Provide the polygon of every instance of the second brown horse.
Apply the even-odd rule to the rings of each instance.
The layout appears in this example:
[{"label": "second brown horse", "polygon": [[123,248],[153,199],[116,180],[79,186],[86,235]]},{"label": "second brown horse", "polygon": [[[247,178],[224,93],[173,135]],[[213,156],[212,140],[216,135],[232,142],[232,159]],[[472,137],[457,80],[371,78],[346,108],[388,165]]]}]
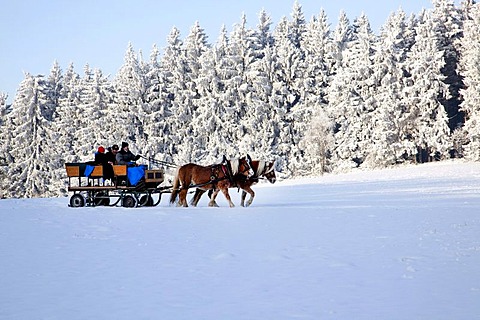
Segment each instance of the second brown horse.
[{"label": "second brown horse", "polygon": [[[255,196],[255,192],[250,187],[255,184],[262,178],[266,178],[272,184],[276,182],[276,176],[274,168],[274,161],[269,162],[261,160],[253,160],[249,162],[254,173],[252,176],[248,177],[238,175],[234,176],[233,183],[230,187],[236,187],[242,190],[241,202],[241,206],[250,206],[252,203]],[[196,206],[198,203],[201,197],[206,190],[201,189],[197,188],[194,196],[191,202],[192,206]],[[210,202],[215,206],[215,196],[211,194],[212,190],[209,191]],[[247,193],[250,194],[250,199],[245,203]]]}]

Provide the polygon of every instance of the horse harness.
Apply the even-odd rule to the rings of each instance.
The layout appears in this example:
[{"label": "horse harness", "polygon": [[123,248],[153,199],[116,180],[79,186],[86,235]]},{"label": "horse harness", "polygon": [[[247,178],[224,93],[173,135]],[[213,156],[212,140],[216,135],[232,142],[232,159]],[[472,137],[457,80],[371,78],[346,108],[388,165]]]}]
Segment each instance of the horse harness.
[{"label": "horse harness", "polygon": [[[219,181],[228,179],[230,183],[233,183],[233,177],[230,163],[228,162],[224,162],[226,163],[223,163],[211,166],[212,173],[210,179],[210,183],[214,183]],[[219,177],[220,173],[222,173],[224,177]]]},{"label": "horse harness", "polygon": [[[210,180],[206,182],[188,186],[189,187],[184,187],[185,189],[194,188],[198,188],[209,184],[213,184],[215,189],[216,189],[216,183],[220,181],[228,179],[232,184],[234,183],[232,172],[228,162],[226,163],[216,164],[209,166],[211,170]],[[224,174],[222,175],[224,176],[220,176],[220,173]]]}]

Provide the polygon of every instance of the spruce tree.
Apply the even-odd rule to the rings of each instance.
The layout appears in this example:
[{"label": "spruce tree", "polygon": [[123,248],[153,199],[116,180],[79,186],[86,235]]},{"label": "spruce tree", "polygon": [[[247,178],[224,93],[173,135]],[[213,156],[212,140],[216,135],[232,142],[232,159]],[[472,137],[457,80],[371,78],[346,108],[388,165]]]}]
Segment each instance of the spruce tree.
[{"label": "spruce tree", "polygon": [[145,65],[146,86],[146,116],[143,120],[144,129],[146,138],[145,150],[147,155],[156,159],[166,161],[173,162],[170,152],[171,146],[171,134],[168,121],[168,117],[172,117],[170,95],[167,87],[168,83],[159,61],[159,50],[155,44],[151,51],[149,63]]},{"label": "spruce tree", "polygon": [[55,110],[51,109],[53,105],[47,83],[43,76],[34,76],[27,74],[22,82],[12,105],[12,112],[8,114],[7,125],[8,136],[6,140],[8,152],[11,157],[7,171],[8,185],[8,194],[13,197],[39,197],[52,196],[58,194],[58,186],[54,183],[56,165],[58,158],[54,152],[57,139],[56,133],[51,127],[51,117]]},{"label": "spruce tree", "polygon": [[417,150],[416,158],[417,162],[426,162],[447,157],[451,148],[450,135],[450,130],[448,126],[448,115],[439,100],[440,95],[447,99],[449,94],[448,89],[444,82],[445,77],[442,73],[442,69],[445,65],[444,54],[440,49],[438,34],[434,28],[433,18],[424,13],[416,29],[416,41],[406,59],[406,70],[410,76],[405,91],[404,103],[409,123],[408,134]]},{"label": "spruce tree", "polygon": [[461,75],[457,72],[459,60],[459,47],[461,43],[462,35],[462,20],[459,9],[455,8],[453,0],[432,0],[433,8],[430,14],[432,17],[432,26],[438,38],[438,51],[443,52],[443,56],[445,63],[441,71],[444,76],[443,82],[447,85],[448,95],[439,94],[438,101],[443,105],[447,113],[450,132],[463,125],[464,121],[464,113],[458,108],[461,102],[460,91],[464,87]]},{"label": "spruce tree", "polygon": [[306,174],[310,173],[321,174],[327,170],[329,151],[332,147],[332,141],[331,136],[333,133],[333,120],[329,118],[326,110],[327,104],[327,89],[330,77],[333,72],[333,57],[331,53],[332,43],[330,31],[325,12],[322,10],[317,17],[313,17],[307,26],[303,42],[303,46],[305,51],[305,60],[304,97],[304,107],[301,114],[299,114],[297,124],[297,131],[302,134],[303,145],[300,147],[304,151],[303,156],[300,160],[298,166],[301,171],[300,174]]},{"label": "spruce tree", "polygon": [[144,131],[142,119],[146,117],[146,110],[147,85],[145,75],[137,54],[134,50],[133,45],[129,43],[125,55],[124,62],[114,79],[113,86],[115,93],[114,98],[115,110],[112,110],[115,115],[116,123],[114,130],[110,135],[125,142],[129,143],[132,152],[143,153],[146,143],[146,137]]},{"label": "spruce tree", "polygon": [[415,154],[416,150],[408,140],[408,133],[405,129],[408,125],[408,120],[405,116],[402,94],[405,84],[404,67],[407,51],[407,24],[405,12],[401,10],[390,16],[381,30],[379,41],[373,59],[374,64],[373,85],[374,92],[372,93],[376,106],[373,121],[372,143],[368,148],[368,154],[364,165],[373,168],[391,165],[411,159],[411,155]]},{"label": "spruce tree", "polygon": [[349,168],[359,166],[364,162],[368,153],[368,148],[372,142],[373,130],[377,105],[373,97],[375,90],[375,79],[373,59],[375,51],[377,39],[371,30],[369,22],[366,16],[362,14],[354,23],[351,38],[342,53],[341,67],[337,69],[330,86],[328,95],[330,112],[333,116],[336,123],[334,158],[338,160],[339,168]]},{"label": "spruce tree", "polygon": [[460,61],[459,66],[463,76],[465,88],[460,91],[462,97],[461,110],[466,114],[466,119],[464,129],[466,141],[462,142],[466,144],[464,154],[467,159],[475,161],[480,160],[480,68],[480,6],[476,4],[468,7],[468,11],[465,11],[464,32],[463,43],[460,56]]}]

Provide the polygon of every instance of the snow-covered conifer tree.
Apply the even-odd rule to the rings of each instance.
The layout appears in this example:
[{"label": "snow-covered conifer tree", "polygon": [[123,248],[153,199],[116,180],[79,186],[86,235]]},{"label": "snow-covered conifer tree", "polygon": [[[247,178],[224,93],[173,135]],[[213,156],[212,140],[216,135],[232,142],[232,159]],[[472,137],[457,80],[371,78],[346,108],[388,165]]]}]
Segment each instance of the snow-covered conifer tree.
[{"label": "snow-covered conifer tree", "polygon": [[332,34],[332,42],[330,52],[333,58],[332,67],[332,72],[335,74],[338,69],[342,66],[343,54],[344,51],[351,40],[352,36],[352,27],[350,21],[347,16],[345,10],[341,10],[339,15],[338,22]]},{"label": "snow-covered conifer tree", "polygon": [[267,160],[273,160],[274,152],[278,138],[278,125],[281,121],[274,111],[276,109],[272,106],[272,102],[275,98],[276,93],[273,92],[273,82],[275,78],[276,63],[273,54],[273,47],[274,43],[272,34],[270,29],[271,25],[271,19],[263,9],[259,14],[259,18],[257,26],[255,30],[251,30],[250,41],[251,62],[246,73],[246,85],[244,86],[249,88],[244,90],[245,104],[245,112],[241,120],[241,124],[243,129],[243,135],[238,138],[242,140],[239,142],[240,149],[255,158]]},{"label": "snow-covered conifer tree", "polygon": [[[8,96],[6,93],[0,92],[0,130],[2,130],[2,129],[5,124],[7,115],[9,110],[9,106],[7,104],[7,100]],[[1,135],[0,133],[0,148],[4,145],[1,142],[4,136],[3,131],[0,131]]]},{"label": "snow-covered conifer tree", "polygon": [[6,119],[8,111],[7,106],[7,99],[8,95],[6,93],[0,92],[0,199],[7,197],[6,187],[7,177],[6,178],[7,165],[7,161],[8,155],[7,157],[6,140]]},{"label": "snow-covered conifer tree", "polygon": [[175,92],[175,98],[172,110],[174,122],[172,124],[172,130],[176,136],[177,143],[174,146],[177,151],[177,163],[197,162],[202,155],[196,154],[201,147],[196,145],[202,140],[193,135],[193,127],[199,124],[195,121],[194,116],[199,103],[200,95],[198,86],[203,84],[197,84],[202,70],[201,57],[208,49],[207,36],[203,28],[196,22],[187,36],[179,53],[180,57],[175,57],[176,63],[174,73],[182,73],[182,83],[179,83],[180,79],[176,79],[175,87],[182,89]]},{"label": "snow-covered conifer tree", "polygon": [[464,124],[464,114],[458,109],[461,102],[459,90],[463,87],[462,77],[457,72],[459,60],[459,46],[461,45],[462,31],[462,18],[459,9],[455,8],[454,4],[454,0],[432,0],[433,10],[429,13],[432,17],[432,26],[438,39],[438,51],[443,52],[445,64],[441,71],[444,76],[443,82],[447,85],[448,95],[439,95],[439,101],[444,107],[447,113],[450,132]]},{"label": "snow-covered conifer tree", "polygon": [[89,134],[90,141],[95,145],[102,145],[106,147],[119,141],[121,137],[115,134],[117,131],[118,121],[117,123],[118,116],[116,112],[116,106],[112,104],[113,98],[113,90],[110,81],[105,77],[100,69],[94,69],[91,81],[86,83],[86,85],[83,89],[81,98],[83,107],[88,112],[84,115],[88,116],[89,122],[87,125],[87,129],[93,127],[98,128],[97,132]]},{"label": "snow-covered conifer tree", "polygon": [[142,152],[143,148],[146,144],[144,130],[142,121],[145,117],[145,107],[147,93],[146,91],[147,85],[144,72],[138,57],[133,48],[133,44],[129,43],[127,50],[125,54],[124,63],[116,75],[113,83],[115,94],[114,99],[115,108],[109,116],[116,118],[115,130],[109,134],[116,138],[121,137],[120,140],[130,143],[130,149],[138,153]]},{"label": "snow-covered conifer tree", "polygon": [[270,23],[265,11],[261,11],[259,18],[259,23],[256,29],[247,28],[247,21],[244,14],[240,24],[235,25],[231,38],[229,52],[232,58],[232,62],[241,66],[236,68],[237,74],[229,82],[229,95],[232,101],[229,106],[236,112],[231,115],[229,122],[232,122],[230,132],[235,133],[235,147],[242,153],[248,153],[255,157],[260,156],[255,145],[260,146],[262,139],[270,139],[264,135],[263,129],[268,129],[268,121],[263,122],[262,117],[268,117],[268,110],[265,105],[267,101],[262,92],[257,91],[259,89],[259,82],[263,82],[267,87],[267,91],[269,84],[265,74],[260,65],[260,61],[265,58],[265,50],[273,42],[269,30]]},{"label": "snow-covered conifer tree", "polygon": [[54,111],[51,108],[53,104],[49,96],[49,88],[43,76],[34,76],[27,74],[22,82],[12,105],[12,110],[7,119],[7,142],[8,152],[11,157],[7,171],[8,185],[8,195],[14,197],[40,197],[58,195],[57,185],[53,183],[53,174],[55,170],[55,164],[58,158],[55,153],[56,133],[51,127],[51,118]]},{"label": "snow-covered conifer tree", "polygon": [[335,150],[333,154],[334,159],[338,160],[338,166],[347,168],[357,166],[365,161],[372,139],[375,111],[377,106],[373,96],[375,92],[375,79],[373,65],[373,58],[377,40],[371,29],[368,19],[363,13],[355,22],[353,26],[352,38],[346,46],[342,53],[341,67],[337,70],[329,89],[328,99],[330,112],[337,125],[335,136]]},{"label": "snow-covered conifer tree", "polygon": [[110,130],[111,127],[116,128],[121,121],[116,113],[111,114],[108,109],[111,105],[113,99],[111,85],[107,78],[105,78],[99,69],[91,70],[88,64],[84,68],[84,76],[80,78],[73,70],[66,71],[66,89],[63,94],[63,101],[58,121],[61,125],[71,120],[70,128],[64,128],[65,139],[65,143],[75,150],[74,156],[72,160],[91,161],[99,145],[108,146],[113,141],[117,142],[115,133]]},{"label": "snow-covered conifer tree", "polygon": [[183,129],[183,123],[188,117],[189,106],[184,107],[183,99],[184,91],[186,88],[187,67],[186,58],[183,49],[183,43],[180,37],[180,31],[174,26],[167,38],[167,45],[160,60],[160,68],[162,81],[166,92],[165,103],[169,106],[170,112],[170,116],[163,122],[164,130],[169,136],[170,143],[164,151],[167,153],[171,160],[176,161],[176,155],[179,151],[179,147],[183,141],[183,137],[180,133]]},{"label": "snow-covered conifer tree", "polygon": [[145,134],[147,138],[145,148],[145,154],[159,160],[169,161],[173,161],[169,152],[171,148],[171,138],[167,118],[172,115],[170,109],[171,107],[170,94],[167,88],[168,83],[159,61],[159,51],[156,45],[154,45],[150,55],[150,62],[145,65],[146,70],[144,71],[146,76],[147,92],[146,116],[143,121]]},{"label": "snow-covered conifer tree", "polygon": [[195,119],[196,125],[193,129],[194,135],[202,149],[198,154],[199,159],[202,159],[202,163],[210,163],[217,162],[224,155],[231,157],[237,156],[239,147],[238,140],[239,108],[237,108],[239,100],[238,92],[239,72],[236,55],[232,54],[230,43],[225,27],[222,27],[219,37],[214,46],[202,55],[201,59],[202,67],[202,71],[198,80],[198,88],[200,97],[197,101],[198,107],[195,113]]},{"label": "snow-covered conifer tree", "polygon": [[459,64],[461,72],[464,77],[464,82],[465,88],[460,91],[463,100],[461,107],[466,116],[464,130],[466,133],[466,143],[464,155],[468,159],[476,161],[480,160],[480,67],[480,4],[473,4],[469,3],[468,11],[465,10],[464,32],[460,56],[460,62]]},{"label": "snow-covered conifer tree", "polygon": [[55,60],[51,70],[46,82],[46,84],[50,88],[48,89],[49,101],[51,101],[52,105],[53,106],[49,107],[51,113],[49,117],[51,121],[53,119],[54,113],[59,104],[59,101],[63,84],[63,76],[61,68],[57,61]]},{"label": "snow-covered conifer tree", "polygon": [[84,124],[84,116],[82,112],[80,97],[80,77],[75,71],[72,62],[68,67],[63,76],[62,86],[59,95],[59,100],[54,119],[54,125],[59,135],[57,143],[62,154],[65,162],[77,162],[80,160],[76,148],[80,145],[75,142],[79,139],[80,131]]},{"label": "snow-covered conifer tree", "polygon": [[291,22],[284,17],[277,26],[274,33],[275,45],[275,57],[278,67],[276,71],[274,89],[281,94],[276,97],[281,99],[275,102],[274,108],[282,113],[282,125],[279,133],[280,149],[279,155],[281,162],[285,162],[285,169],[291,173],[295,174],[302,158],[302,151],[298,145],[303,136],[301,123],[303,114],[304,104],[304,85],[303,81],[305,74],[305,54],[302,46],[306,25],[301,6],[296,1],[294,4]]},{"label": "snow-covered conifer tree", "polygon": [[404,99],[404,104],[409,123],[407,130],[409,136],[417,149],[417,161],[422,162],[429,161],[435,158],[447,158],[451,145],[447,114],[439,100],[439,96],[448,97],[448,89],[443,81],[445,77],[441,71],[445,64],[443,52],[439,50],[440,46],[438,37],[432,17],[421,13],[419,23],[416,29],[416,41],[407,56],[406,63],[406,70],[410,77],[405,88]]},{"label": "snow-covered conifer tree", "polygon": [[368,154],[365,161],[365,166],[372,167],[382,167],[407,160],[408,156],[416,153],[415,147],[408,139],[408,132],[405,130],[408,126],[402,98],[402,94],[405,83],[404,70],[405,59],[409,48],[408,44],[406,16],[404,10],[400,10],[396,13],[392,13],[381,30],[377,49],[374,55],[374,98],[376,109],[373,119],[374,123],[372,135],[372,142],[368,149]]},{"label": "snow-covered conifer tree", "polygon": [[[329,120],[326,111],[327,102],[326,98],[329,79],[332,73],[333,61],[333,57],[330,51],[332,44],[330,36],[330,31],[325,12],[322,9],[317,18],[313,16],[311,20],[307,25],[303,45],[305,52],[305,68],[303,109],[298,113],[297,127],[297,131],[301,133],[303,137],[304,149],[303,157],[298,164],[298,168],[306,172],[314,172],[317,174],[322,174],[317,170],[327,170],[327,161],[328,151],[332,146],[328,144],[332,142],[329,138],[333,134],[328,131],[333,129],[332,120]],[[317,133],[312,131],[319,129]]]}]

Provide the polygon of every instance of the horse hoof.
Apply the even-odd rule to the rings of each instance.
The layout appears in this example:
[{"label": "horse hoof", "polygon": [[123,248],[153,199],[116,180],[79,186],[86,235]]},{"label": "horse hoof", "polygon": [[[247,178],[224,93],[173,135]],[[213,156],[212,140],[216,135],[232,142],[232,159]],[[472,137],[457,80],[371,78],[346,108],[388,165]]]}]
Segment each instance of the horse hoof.
[{"label": "horse hoof", "polygon": [[209,203],[208,206],[211,207],[219,207],[217,203],[215,202],[211,203]]}]

